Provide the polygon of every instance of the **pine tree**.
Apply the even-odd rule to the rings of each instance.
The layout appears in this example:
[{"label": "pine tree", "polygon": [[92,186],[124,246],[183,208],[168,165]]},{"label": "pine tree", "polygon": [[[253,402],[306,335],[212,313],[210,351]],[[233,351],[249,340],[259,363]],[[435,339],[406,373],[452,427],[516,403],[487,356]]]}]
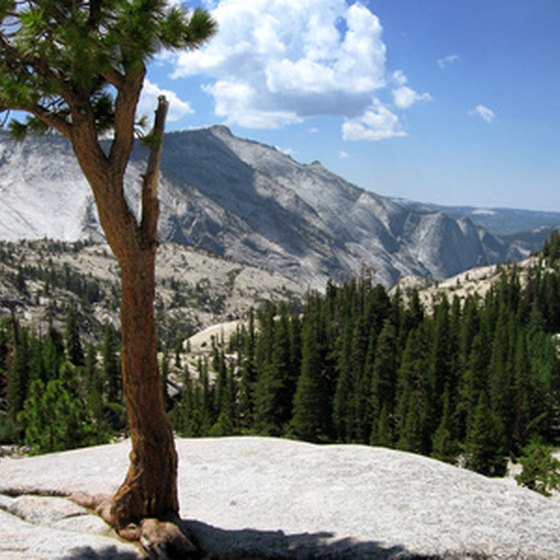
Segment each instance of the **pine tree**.
[{"label": "pine tree", "polygon": [[338,440],[344,442],[351,442],[352,438],[353,428],[356,424],[355,411],[353,404],[354,384],[354,375],[350,360],[352,341],[352,320],[348,320],[342,324],[341,333],[338,341],[336,371],[337,369],[337,380],[333,403],[333,423]]},{"label": "pine tree", "polygon": [[475,336],[472,344],[472,348],[469,355],[465,371],[460,382],[459,397],[459,401],[457,407],[459,421],[458,430],[461,440],[465,437],[475,409],[479,400],[481,393],[487,391],[487,373],[489,365],[490,342],[483,332]]},{"label": "pine tree", "polygon": [[23,123],[14,118],[8,122],[13,136],[21,138],[28,132],[43,133],[54,130],[69,141],[91,189],[105,237],[119,263],[122,287],[121,294],[122,363],[127,387],[125,393],[134,450],[127,477],[114,497],[110,511],[112,523],[120,531],[144,518],[167,519],[177,517],[179,508],[177,493],[177,456],[161,397],[157,355],[157,332],[154,313],[157,225],[159,213],[158,180],[168,103],[164,96],[159,97],[152,131],[145,139],[148,156],[138,195],[142,206],[137,218],[124,193],[125,173],[134,148],[137,123],[136,111],[150,60],[163,50],[197,48],[216,31],[216,24],[206,10],[197,8],[190,16],[182,6],[164,0],[88,1],[57,2],[50,0],[33,0],[26,2],[2,1],[0,8],[0,111],[18,111],[29,115]]},{"label": "pine tree", "polygon": [[254,420],[254,388],[256,379],[255,350],[255,334],[254,311],[251,307],[249,311],[246,330],[242,330],[243,346],[241,353],[241,375],[239,401],[239,414],[240,424],[243,429],[247,429],[253,426]]},{"label": "pine tree", "polygon": [[104,434],[95,434],[91,411],[79,396],[78,380],[71,364],[67,363],[62,366],[59,378],[51,379],[46,385],[38,379],[32,383],[29,394],[22,411],[18,416],[18,420],[25,430],[25,442],[32,447],[33,453],[44,453],[85,446],[100,442]]},{"label": "pine tree", "polygon": [[490,408],[487,395],[483,392],[480,397],[468,429],[465,451],[467,468],[488,476],[504,476],[507,467],[506,448],[503,428],[500,417]]},{"label": "pine tree", "polygon": [[429,378],[427,374],[428,366],[428,352],[429,348],[426,330],[425,326],[420,325],[409,333],[402,361],[399,369],[397,418],[398,422],[398,434],[397,449],[424,454],[429,454],[431,446],[430,422],[432,417],[431,408],[433,404],[430,400],[431,391]]},{"label": "pine tree", "polygon": [[528,444],[532,436],[538,435],[531,428],[531,421],[536,408],[533,404],[535,396],[533,392],[533,382],[531,376],[531,371],[528,358],[527,347],[523,330],[519,329],[515,345],[514,369],[513,378],[514,407],[513,416],[513,449],[514,453],[519,452],[524,446]]},{"label": "pine tree", "polygon": [[65,358],[64,341],[62,336],[55,327],[51,325],[49,328],[47,336],[42,341],[42,351],[43,371],[46,380],[56,379],[60,368]]},{"label": "pine tree", "polygon": [[370,438],[370,445],[393,448],[395,439],[394,432],[394,424],[392,416],[389,414],[387,406],[383,406],[380,414],[374,422]]},{"label": "pine tree", "polygon": [[258,377],[255,386],[254,398],[255,406],[255,428],[264,435],[278,436],[283,433],[291,416],[293,395],[295,388],[290,381],[294,376],[290,369],[290,342],[289,327],[286,309],[282,305],[280,314],[275,321],[272,308],[268,306],[261,321],[264,330],[259,337],[259,348],[260,352]]},{"label": "pine tree", "polygon": [[350,436],[351,440],[359,443],[368,443],[371,429],[371,418],[369,412],[369,397],[371,382],[370,372],[366,368],[366,359],[368,347],[368,331],[364,316],[360,315],[353,328],[352,337],[350,363],[352,374],[352,392],[350,405],[353,409],[352,416],[354,420],[351,430]]},{"label": "pine tree", "polygon": [[[502,436],[505,442],[507,452],[512,449],[513,437],[511,430],[506,430],[506,426],[513,426],[514,420],[514,412],[513,408],[514,398],[514,380],[513,376],[514,368],[515,344],[517,336],[516,320],[513,311],[504,303],[500,303],[497,319],[495,324],[491,359],[489,368],[488,387],[488,395],[492,411],[496,414],[499,420],[498,425],[503,431]],[[507,292],[499,297],[510,300],[514,297],[509,294],[509,284],[503,289]]]},{"label": "pine tree", "polygon": [[111,323],[106,323],[103,329],[102,338],[100,349],[103,372],[107,388],[107,400],[111,403],[117,403],[121,401],[122,385],[121,374],[117,346],[116,334],[115,329]]},{"label": "pine tree", "polygon": [[30,374],[28,361],[30,356],[29,351],[29,336],[24,329],[20,329],[18,339],[15,350],[15,355],[8,373],[7,394],[7,416],[9,421],[14,427],[17,426],[17,416],[22,409],[27,396],[30,383]]},{"label": "pine tree", "polygon": [[394,432],[392,424],[395,410],[395,397],[397,381],[397,332],[392,320],[387,318],[377,341],[371,381],[371,397],[370,401],[372,421],[370,444],[375,445],[392,446]]},{"label": "pine tree", "polygon": [[448,387],[446,387],[443,398],[443,410],[440,422],[433,436],[432,443],[432,456],[439,460],[454,464],[459,451],[459,447],[456,438],[456,431],[450,403],[450,392]]},{"label": "pine tree", "polygon": [[73,364],[77,366],[81,366],[85,365],[85,358],[82,345],[79,331],[77,313],[74,305],[69,305],[67,312],[65,334],[66,358]]},{"label": "pine tree", "polygon": [[330,433],[329,420],[330,409],[326,383],[324,377],[323,354],[318,323],[319,319],[316,314],[305,318],[302,335],[302,356],[301,373],[298,380],[294,401],[294,408],[291,423],[291,429],[296,436],[304,440],[314,442],[325,441]]}]

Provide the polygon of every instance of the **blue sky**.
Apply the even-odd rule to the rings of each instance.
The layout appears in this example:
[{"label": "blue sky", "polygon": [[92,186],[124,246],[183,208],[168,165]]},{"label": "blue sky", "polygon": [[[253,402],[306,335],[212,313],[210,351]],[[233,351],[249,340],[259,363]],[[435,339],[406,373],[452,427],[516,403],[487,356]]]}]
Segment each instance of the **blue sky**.
[{"label": "blue sky", "polygon": [[355,184],[378,193],[443,204],[508,207],[560,211],[560,0],[379,0],[358,2],[342,0],[206,0],[198,2],[213,12],[221,27],[215,38],[200,51],[160,57],[150,67],[141,110],[148,113],[156,95],[163,89],[171,99],[173,107],[167,129],[195,128],[215,124],[227,124],[236,135],[272,144],[301,162],[321,161],[325,166]]}]

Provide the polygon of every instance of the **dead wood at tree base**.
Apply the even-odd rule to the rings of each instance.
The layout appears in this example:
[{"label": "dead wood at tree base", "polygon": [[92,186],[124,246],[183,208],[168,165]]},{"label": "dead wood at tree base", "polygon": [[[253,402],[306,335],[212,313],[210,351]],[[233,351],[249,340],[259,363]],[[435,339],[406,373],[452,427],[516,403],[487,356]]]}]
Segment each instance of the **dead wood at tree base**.
[{"label": "dead wood at tree base", "polygon": [[77,504],[93,512],[115,529],[117,533],[122,539],[132,542],[138,542],[148,554],[150,558],[159,559],[179,559],[200,558],[199,551],[184,532],[181,526],[181,520],[177,518],[168,520],[160,520],[153,518],[142,519],[139,524],[130,524],[121,530],[116,529],[111,514],[111,510],[113,503],[113,496],[105,494],[89,494],[80,492],[71,494],[68,498]]}]

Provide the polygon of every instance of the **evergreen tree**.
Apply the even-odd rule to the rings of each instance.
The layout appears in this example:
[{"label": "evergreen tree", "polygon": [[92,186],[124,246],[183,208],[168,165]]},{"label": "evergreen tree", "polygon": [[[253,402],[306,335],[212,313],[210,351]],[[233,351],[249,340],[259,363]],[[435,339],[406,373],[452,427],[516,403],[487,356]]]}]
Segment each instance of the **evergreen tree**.
[{"label": "evergreen tree", "polygon": [[466,437],[467,429],[480,398],[481,393],[487,391],[487,372],[489,365],[489,354],[490,344],[487,337],[481,331],[474,338],[465,371],[460,381],[459,398],[457,409],[459,421],[458,429],[459,435],[462,440]]},{"label": "evergreen tree", "polygon": [[[494,329],[494,335],[492,343],[492,354],[489,368],[488,387],[488,396],[492,410],[499,420],[496,425],[503,431],[501,435],[505,443],[507,452],[512,449],[513,435],[511,430],[506,430],[506,426],[514,426],[514,412],[513,408],[514,398],[513,388],[514,384],[514,379],[513,375],[514,369],[515,343],[517,336],[516,320],[512,310],[504,303],[500,303],[498,314]],[[511,300],[511,295],[508,295],[509,285],[504,284],[506,293],[500,296],[502,299]]]},{"label": "evergreen tree", "polygon": [[451,409],[450,396],[450,392],[447,386],[443,398],[443,411],[440,422],[433,436],[432,443],[432,456],[436,459],[454,464],[459,451],[459,447],[456,438],[456,432]]},{"label": "evergreen tree", "polygon": [[100,434],[106,434],[107,440],[110,436],[112,431],[106,417],[105,402],[104,379],[103,374],[98,366],[95,346],[91,343],[87,343],[84,369],[85,397],[88,407],[91,411],[93,424],[94,423],[96,432]]},{"label": "evergreen tree", "polygon": [[47,381],[58,377],[58,373],[61,366],[65,359],[64,341],[62,336],[55,327],[51,325],[49,328],[48,333],[42,342],[42,356],[44,377]]},{"label": "evergreen tree", "polygon": [[398,424],[398,434],[397,449],[424,454],[429,454],[431,446],[431,440],[430,423],[432,416],[431,410],[433,405],[430,401],[431,391],[429,379],[426,374],[428,367],[428,354],[429,346],[426,329],[421,325],[410,332],[398,374],[399,378],[398,387],[399,395],[397,412]]},{"label": "evergreen tree", "polygon": [[336,371],[337,369],[337,380],[333,403],[333,423],[338,440],[344,442],[351,442],[353,435],[353,428],[356,424],[355,411],[353,400],[355,381],[355,377],[350,360],[352,345],[352,321],[348,320],[341,325],[341,334],[338,340]]},{"label": "evergreen tree", "polygon": [[255,335],[254,311],[251,307],[249,311],[246,330],[242,330],[243,347],[241,351],[241,375],[239,401],[239,419],[241,427],[245,429],[252,427],[254,420],[254,402],[253,400],[256,377]]},{"label": "evergreen tree", "polygon": [[[368,347],[368,331],[365,318],[362,314],[355,323],[352,334],[350,366],[352,373],[352,392],[350,405],[352,409],[352,417],[354,421],[350,428],[350,440],[360,443],[368,443],[371,429],[371,419],[368,408],[369,402],[371,379],[370,373],[366,368],[366,359]],[[371,346],[375,345],[372,341]]]},{"label": "evergreen tree", "polygon": [[468,429],[465,451],[467,468],[488,476],[504,476],[507,467],[506,448],[504,437],[504,432],[500,417],[490,408],[487,395],[483,392],[480,397]]},{"label": "evergreen tree", "polygon": [[85,446],[99,442],[99,435],[94,432],[91,412],[84,401],[79,396],[78,380],[70,363],[62,365],[60,378],[51,379],[46,385],[39,379],[33,382],[22,412],[18,416],[18,420],[24,428],[26,444],[30,445],[34,453],[44,453]]},{"label": "evergreen tree", "polygon": [[521,473],[515,477],[517,483],[550,498],[552,490],[557,490],[560,486],[560,461],[553,456],[550,448],[536,441],[529,444],[523,451],[523,455],[519,461],[523,468]]},{"label": "evergreen tree", "polygon": [[8,373],[7,394],[7,415],[8,419],[13,426],[17,426],[17,416],[23,408],[28,392],[30,381],[30,375],[28,362],[29,358],[29,337],[27,333],[24,329],[20,329],[17,343],[15,349],[15,355]]},{"label": "evergreen tree", "polygon": [[195,409],[195,400],[193,383],[188,366],[185,366],[182,377],[182,385],[179,402],[172,410],[170,416],[173,427],[182,437],[194,437],[198,435],[197,425],[196,427],[195,419],[197,412]]},{"label": "evergreen tree", "polygon": [[370,438],[370,444],[376,446],[387,447],[391,448],[394,447],[394,442],[395,438],[394,433],[394,424],[392,415],[389,412],[389,408],[386,403],[382,408],[380,413],[375,418],[373,422]]},{"label": "evergreen tree", "polygon": [[77,313],[74,305],[69,305],[67,312],[65,333],[66,357],[71,363],[77,366],[81,366],[85,365],[85,358],[79,332]]},{"label": "evergreen tree", "polygon": [[451,331],[450,308],[447,298],[443,297],[434,309],[433,318],[430,323],[432,328],[432,338],[430,347],[429,366],[428,375],[430,379],[430,384],[432,407],[432,414],[430,430],[435,431],[442,416],[444,404],[443,400],[445,387],[448,391],[448,398],[454,400],[457,384],[456,373],[454,367],[454,358],[456,358],[454,340],[455,333]]},{"label": "evergreen tree", "polygon": [[372,426],[370,444],[375,445],[392,446],[393,430],[392,425],[395,407],[395,398],[397,379],[397,332],[392,320],[387,318],[377,341],[371,381],[371,397],[370,404],[371,408]]},{"label": "evergreen tree", "polygon": [[307,316],[303,324],[302,343],[302,357],[301,372],[297,385],[294,401],[294,409],[291,424],[291,429],[296,436],[304,440],[314,442],[326,441],[330,431],[328,420],[330,409],[326,383],[324,378],[324,374],[321,338],[317,315]]},{"label": "evergreen tree", "polygon": [[121,401],[122,384],[120,367],[117,342],[117,337],[115,329],[111,323],[106,323],[103,328],[102,339],[100,349],[103,372],[107,389],[107,400],[111,403],[117,403]]},{"label": "evergreen tree", "polygon": [[290,370],[290,336],[286,309],[282,305],[280,314],[276,321],[271,309],[267,310],[264,325],[268,332],[260,337],[271,337],[261,343],[261,353],[269,356],[268,361],[259,360],[259,372],[255,387],[255,425],[260,434],[278,436],[283,433],[291,416],[294,387],[290,380],[295,376]]},{"label": "evergreen tree", "polygon": [[198,7],[190,16],[183,7],[165,0],[87,1],[58,2],[50,0],[33,0],[25,2],[2,1],[0,8],[0,112],[15,111],[28,115],[23,123],[14,114],[11,119],[1,119],[2,127],[7,121],[14,137],[21,138],[29,131],[39,134],[54,130],[69,141],[92,192],[105,236],[119,264],[122,285],[121,326],[123,333],[123,368],[128,385],[125,393],[134,449],[127,477],[114,497],[110,511],[113,524],[119,532],[145,518],[167,519],[178,516],[177,477],[177,456],[161,397],[157,356],[156,324],[154,315],[157,226],[159,213],[158,180],[168,103],[164,96],[159,97],[152,131],[144,142],[148,156],[138,195],[141,205],[140,213],[133,212],[125,194],[125,173],[134,148],[137,125],[137,109],[149,62],[164,49],[184,49],[200,47],[214,32],[217,26],[207,11]]}]

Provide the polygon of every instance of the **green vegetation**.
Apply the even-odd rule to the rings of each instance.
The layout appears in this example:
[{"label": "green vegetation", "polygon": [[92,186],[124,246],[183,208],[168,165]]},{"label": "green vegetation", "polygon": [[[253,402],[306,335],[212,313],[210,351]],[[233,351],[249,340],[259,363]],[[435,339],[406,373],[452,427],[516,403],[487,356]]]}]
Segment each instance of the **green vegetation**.
[{"label": "green vegetation", "polygon": [[[301,304],[267,303],[249,312],[246,320],[228,341],[214,339],[202,353],[185,353],[181,345],[182,330],[164,341],[161,351],[165,403],[177,434],[192,437],[256,434],[296,438],[318,443],[339,442],[379,445],[432,456],[492,476],[504,475],[508,458],[519,457],[524,469],[518,482],[545,494],[557,485],[558,465],[547,448],[560,442],[560,366],[554,333],[560,332],[559,260],[548,254],[523,273],[514,266],[503,267],[499,281],[482,297],[472,294],[463,301],[441,297],[426,308],[415,291],[390,295],[366,275],[339,286],[329,283],[324,294],[310,293]],[[53,327],[39,335],[7,319],[0,328],[0,393],[5,404],[0,420],[0,438],[27,443],[39,452],[105,441],[125,428],[119,358],[119,334],[109,323],[97,331],[99,343],[83,343],[78,325],[85,324],[78,309],[69,305],[63,335]]]},{"label": "green vegetation", "polygon": [[[490,476],[504,475],[509,457],[517,458],[535,437],[553,445],[559,442],[560,374],[557,346],[553,334],[560,331],[558,261],[547,257],[523,274],[514,266],[503,267],[499,280],[484,297],[469,295],[466,300],[439,298],[429,309],[421,305],[418,292],[388,294],[383,287],[374,285],[367,275],[338,286],[329,283],[325,295],[311,293],[301,306],[265,304],[256,310],[224,349],[214,342],[212,360],[200,356],[198,369],[205,372],[190,377],[171,416],[179,434],[202,436],[217,433],[213,426],[220,425],[220,433],[236,434],[245,433],[292,437],[314,442],[340,442],[380,445],[427,455],[452,463],[460,462],[471,469]],[[229,367],[234,373],[228,379],[230,395],[224,417],[223,400],[219,395],[222,374]],[[217,383],[209,381],[216,371]]]},{"label": "green vegetation", "polygon": [[560,461],[553,457],[550,448],[538,442],[532,442],[524,449],[523,456],[519,459],[523,468],[521,473],[515,477],[519,484],[547,496],[551,496],[551,490],[557,489],[560,485]]},{"label": "green vegetation", "polygon": [[101,344],[98,350],[90,342],[84,354],[79,327],[79,318],[73,306],[67,308],[67,321],[63,336],[52,324],[46,334],[32,333],[17,321],[5,320],[0,328],[0,443],[18,443],[28,445],[33,453],[42,453],[91,445],[109,441],[113,436],[123,431],[125,424],[125,412],[122,403],[118,343],[114,328],[109,324],[105,326]]}]

